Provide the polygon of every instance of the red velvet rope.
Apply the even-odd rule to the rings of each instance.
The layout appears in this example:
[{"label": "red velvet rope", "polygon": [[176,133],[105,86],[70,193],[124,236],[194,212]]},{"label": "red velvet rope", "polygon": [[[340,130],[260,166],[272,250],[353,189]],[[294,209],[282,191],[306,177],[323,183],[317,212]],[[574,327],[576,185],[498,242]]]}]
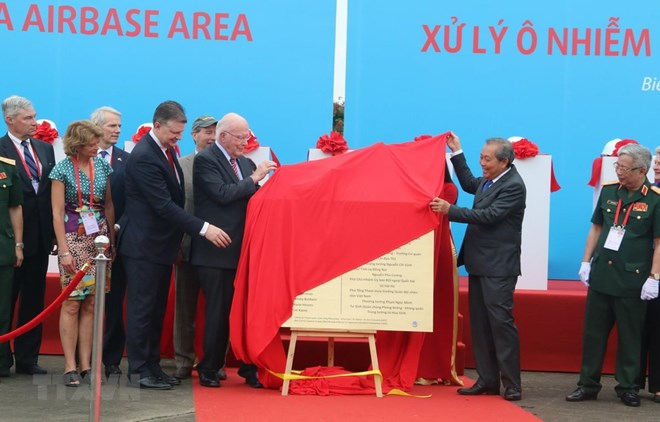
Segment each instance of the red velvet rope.
[{"label": "red velvet rope", "polygon": [[70,283],[50,305],[34,318],[30,321],[22,326],[10,332],[0,336],[0,344],[6,342],[27,332],[39,324],[58,307],[60,306],[62,302],[68,298],[70,294],[77,286],[80,281],[87,272],[91,265],[91,260],[88,260],[72,279]]}]

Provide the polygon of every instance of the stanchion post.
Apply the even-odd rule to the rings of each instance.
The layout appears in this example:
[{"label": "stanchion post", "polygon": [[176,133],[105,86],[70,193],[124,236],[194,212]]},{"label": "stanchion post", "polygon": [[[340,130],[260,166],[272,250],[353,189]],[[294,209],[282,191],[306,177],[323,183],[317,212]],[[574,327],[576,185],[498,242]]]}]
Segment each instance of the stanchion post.
[{"label": "stanchion post", "polygon": [[95,284],[95,298],[94,321],[92,357],[91,385],[92,391],[92,399],[90,402],[90,408],[89,421],[99,422],[100,418],[102,393],[102,357],[104,326],[106,271],[108,262],[112,260],[104,255],[108,249],[110,242],[108,237],[104,236],[98,236],[95,240],[95,245],[99,254],[93,259],[96,261]]}]

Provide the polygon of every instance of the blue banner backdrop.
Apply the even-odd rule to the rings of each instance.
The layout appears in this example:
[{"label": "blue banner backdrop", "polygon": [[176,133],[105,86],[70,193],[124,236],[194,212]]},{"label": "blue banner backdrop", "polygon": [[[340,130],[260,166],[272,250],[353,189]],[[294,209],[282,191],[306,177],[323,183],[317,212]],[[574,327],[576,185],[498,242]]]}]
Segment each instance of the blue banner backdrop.
[{"label": "blue banner backdrop", "polygon": [[193,144],[189,132],[193,119],[202,114],[211,114],[218,118],[231,110],[246,116],[262,145],[273,147],[283,163],[305,161],[307,148],[313,147],[318,137],[331,130],[335,18],[335,1],[280,0],[276,2],[227,0],[222,2],[208,0],[167,2],[153,0],[104,2],[91,0],[47,1],[13,1],[0,2],[0,38],[5,62],[0,80],[0,96],[21,95],[33,101],[38,117],[53,120],[62,134],[70,121],[87,118],[94,109],[105,104],[114,107],[123,113],[121,141],[129,140],[140,124],[151,121],[155,107],[167,98],[179,101],[186,109],[189,121],[185,138],[179,143],[183,154],[192,152]]},{"label": "blue banner backdrop", "polygon": [[[377,141],[402,142],[424,133],[435,134],[451,129],[460,136],[470,164],[477,174],[479,154],[486,137],[524,136],[537,144],[541,152],[553,155],[555,173],[562,189],[551,196],[549,275],[550,279],[576,279],[592,212],[592,188],[586,185],[590,178],[592,160],[600,154],[606,141],[616,138],[633,138],[653,150],[660,142],[660,120],[657,116],[660,103],[660,38],[660,28],[657,23],[660,7],[659,2],[602,0],[531,2],[522,0],[453,2],[434,0],[419,0],[403,4],[395,2],[349,1],[345,137],[354,149]],[[463,225],[453,225],[455,240],[460,245],[464,230]],[[459,204],[471,207],[472,195],[459,195]]]}]

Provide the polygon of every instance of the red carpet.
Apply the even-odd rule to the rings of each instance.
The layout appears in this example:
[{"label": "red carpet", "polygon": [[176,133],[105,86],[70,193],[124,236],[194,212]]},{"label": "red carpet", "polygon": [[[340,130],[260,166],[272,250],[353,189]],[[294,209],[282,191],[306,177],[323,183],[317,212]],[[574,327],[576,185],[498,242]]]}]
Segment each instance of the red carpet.
[{"label": "red carpet", "polygon": [[[374,396],[351,395],[335,396],[282,396],[279,390],[255,390],[245,385],[233,367],[228,372],[228,380],[218,389],[200,387],[197,378],[193,378],[193,391],[197,422],[209,422],[225,420],[242,421],[267,420],[278,421],[349,421],[353,420],[370,421],[396,420],[403,421],[411,420],[504,421],[512,422],[541,421],[537,417],[498,396],[465,397],[456,394],[456,387],[434,386],[415,386],[412,395],[432,395],[429,399],[397,396],[389,396],[378,399]],[[471,385],[472,381],[464,378],[466,384]]]}]

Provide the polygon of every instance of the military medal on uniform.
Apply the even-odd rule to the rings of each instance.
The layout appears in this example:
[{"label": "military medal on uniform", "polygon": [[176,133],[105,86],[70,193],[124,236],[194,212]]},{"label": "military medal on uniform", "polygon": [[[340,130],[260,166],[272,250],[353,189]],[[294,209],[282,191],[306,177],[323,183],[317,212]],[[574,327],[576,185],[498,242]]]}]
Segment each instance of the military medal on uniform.
[{"label": "military medal on uniform", "polygon": [[609,231],[607,238],[603,247],[614,251],[618,251],[620,247],[622,241],[625,234],[625,227],[627,224],[630,214],[632,210],[636,205],[636,203],[630,204],[627,210],[623,221],[621,225],[618,225],[618,223],[622,202],[620,198],[617,204],[617,206],[613,224]]}]

